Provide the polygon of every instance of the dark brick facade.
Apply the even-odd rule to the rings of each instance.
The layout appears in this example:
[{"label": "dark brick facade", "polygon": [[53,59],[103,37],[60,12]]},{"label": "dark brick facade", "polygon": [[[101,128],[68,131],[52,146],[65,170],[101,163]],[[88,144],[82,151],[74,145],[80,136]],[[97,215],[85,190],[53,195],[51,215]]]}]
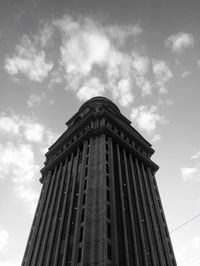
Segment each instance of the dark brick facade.
[{"label": "dark brick facade", "polygon": [[103,97],[94,97],[82,105],[79,110],[67,123],[68,129],[50,148],[46,155],[45,167],[41,170],[42,176],[41,181],[43,186],[27,245],[22,265],[31,266],[41,265],[68,266],[74,265],[85,266],[114,266],[153,265],[170,266],[176,265],[175,259],[162,206],[154,174],[159,168],[150,158],[154,151],[149,143],[130,125],[130,121],[121,114],[117,106],[109,100]]}]

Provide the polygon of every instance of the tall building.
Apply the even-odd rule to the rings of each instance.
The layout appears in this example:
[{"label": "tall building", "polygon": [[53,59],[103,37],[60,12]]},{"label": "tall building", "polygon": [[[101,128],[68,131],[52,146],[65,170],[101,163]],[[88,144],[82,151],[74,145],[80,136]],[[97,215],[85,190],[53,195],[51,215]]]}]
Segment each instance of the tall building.
[{"label": "tall building", "polygon": [[107,98],[101,97],[94,97],[83,104],[75,115],[66,123],[68,128],[56,142],[51,146],[46,154],[45,167],[41,170],[42,176],[40,181],[43,185],[28,241],[22,265],[31,266],[50,266],[69,266],[74,265],[83,266],[105,266],[109,265],[126,266],[165,266],[177,265],[175,259],[155,177],[158,167],[150,158],[154,151],[149,143],[130,125],[130,121],[121,114],[117,106]]}]

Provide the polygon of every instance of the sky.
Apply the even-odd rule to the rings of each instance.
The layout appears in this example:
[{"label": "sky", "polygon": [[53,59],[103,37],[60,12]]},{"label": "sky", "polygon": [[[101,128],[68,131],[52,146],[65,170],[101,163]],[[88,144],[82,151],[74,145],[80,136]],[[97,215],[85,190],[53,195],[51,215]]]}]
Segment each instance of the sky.
[{"label": "sky", "polygon": [[75,0],[62,1],[42,0],[1,0],[0,5],[0,171],[0,266],[17,266],[21,263],[41,187],[39,180],[48,147],[67,129],[65,123],[78,109],[83,102],[94,96],[101,95],[109,98],[117,104],[124,115],[131,120],[132,124],[153,146],[155,153],[151,159],[161,167],[156,176],[177,262],[181,266],[200,266],[200,218],[195,219],[174,231],[178,227],[200,213],[200,146],[199,137],[200,125],[199,121],[200,109],[199,101],[200,97],[200,2],[193,0],[188,1],[180,0],[122,0],[115,1]]}]

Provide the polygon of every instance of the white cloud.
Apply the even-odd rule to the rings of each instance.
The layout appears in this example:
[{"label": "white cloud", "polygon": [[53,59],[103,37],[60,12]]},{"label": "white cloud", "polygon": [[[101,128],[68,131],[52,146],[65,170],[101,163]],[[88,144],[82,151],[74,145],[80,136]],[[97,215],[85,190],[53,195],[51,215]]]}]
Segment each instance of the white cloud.
[{"label": "white cloud", "polygon": [[29,142],[40,143],[46,145],[46,144],[50,145],[49,138],[53,139],[57,138],[57,134],[49,130],[43,125],[26,116],[21,116],[2,112],[1,114],[0,112],[0,125],[1,135],[8,138],[9,137],[14,137],[22,138]]},{"label": "white cloud", "polygon": [[0,261],[0,266],[17,266],[20,264],[16,263],[15,263],[9,260],[10,261],[7,260],[5,261]]},{"label": "white cloud", "polygon": [[5,115],[7,114],[2,113],[0,119],[0,128],[2,133],[11,133],[15,135],[19,133],[19,123],[17,122],[17,118],[14,114],[12,117]]},{"label": "white cloud", "polygon": [[[134,37],[140,34],[141,30],[139,26],[126,26],[122,27],[116,26],[105,26],[87,17],[82,17],[76,20],[69,16],[65,16],[60,20],[54,21],[54,25],[61,31],[62,37],[62,44],[60,48],[61,54],[61,63],[65,70],[65,77],[67,85],[65,89],[70,89],[75,92],[79,99],[84,100],[89,98],[89,96],[102,95],[106,89],[110,90],[116,100],[123,106],[127,106],[133,101],[134,97],[133,91],[131,87],[135,77],[132,73],[134,65],[140,69],[134,69],[134,71],[142,71],[142,62],[139,62],[139,55],[138,58],[138,62],[136,62],[136,52],[134,56],[125,53],[120,50],[121,45],[124,44],[129,37]],[[92,88],[90,85],[92,80],[95,84]],[[130,63],[133,61],[133,56],[135,60],[134,63]],[[98,82],[93,80],[98,78]],[[58,76],[58,81],[60,81],[59,74]]]},{"label": "white cloud", "polygon": [[47,23],[42,23],[40,27],[39,32],[37,35],[33,36],[34,42],[39,45],[43,48],[49,45],[51,40],[52,40],[52,38],[54,34],[54,28],[50,23],[46,22]]},{"label": "white cloud", "polygon": [[41,102],[42,101],[41,97],[35,94],[31,94],[28,99],[27,104],[28,108],[30,108],[38,106]]},{"label": "white cloud", "polygon": [[3,255],[6,245],[7,247],[9,235],[7,231],[1,226],[0,227],[0,254],[2,253]]},{"label": "white cloud", "polygon": [[197,236],[193,238],[192,246],[196,248],[196,249],[200,248],[200,236]]},{"label": "white cloud", "polygon": [[127,26],[121,27],[123,26],[114,25],[116,26],[109,26],[105,28],[105,32],[109,34],[108,35],[113,39],[118,41],[116,42],[120,44],[124,44],[124,43],[129,37],[133,37],[134,38],[142,33],[142,30],[140,26],[138,25],[131,26]]},{"label": "white cloud", "polygon": [[29,210],[32,214],[35,209],[36,204],[38,197],[38,193],[34,191],[31,187],[34,179],[40,176],[39,171],[39,165],[35,162],[35,158],[32,146],[25,144],[18,144],[6,142],[4,145],[0,144],[0,151],[1,155],[0,162],[0,179],[4,179],[9,178],[14,183],[14,187],[17,195],[23,200],[29,204]]},{"label": "white cloud", "polygon": [[173,75],[169,67],[165,61],[159,60],[154,60],[153,63],[153,71],[155,78],[155,84],[158,88],[160,93],[166,93],[166,86],[165,86],[168,81],[173,77]]},{"label": "white cloud", "polygon": [[31,185],[27,184],[18,184],[16,187],[16,191],[19,197],[29,204],[29,212],[33,214],[34,212],[35,211],[39,196],[39,193],[35,191],[31,188]]},{"label": "white cloud", "polygon": [[[82,26],[77,22],[71,21],[71,25],[64,27],[64,31],[66,35],[63,39],[63,43],[61,47],[61,59],[64,67],[67,73],[76,74],[80,74],[84,76],[87,76],[95,64],[103,64],[107,59],[108,54],[110,47],[110,41],[103,32],[98,29],[92,21],[87,19]],[[60,20],[55,23],[63,30],[63,27],[64,21]],[[71,20],[70,18],[64,18],[66,22]],[[74,30],[72,31],[73,26]]]},{"label": "white cloud", "polygon": [[35,155],[35,149],[39,148],[39,151],[45,147],[50,146],[58,135],[48,129],[43,125],[26,116],[22,116],[11,113],[5,112],[0,114],[0,161],[0,179],[4,181],[8,179],[13,183],[16,194],[21,199],[28,203],[30,212],[32,213],[35,208],[38,197],[38,193],[33,189],[34,180],[40,177],[39,166],[36,160],[37,158]]},{"label": "white cloud", "polygon": [[43,139],[44,135],[44,126],[40,125],[42,124],[37,123],[33,122],[35,123],[29,123],[29,122],[24,124],[24,135],[28,141],[41,143]]},{"label": "white cloud", "polygon": [[200,158],[200,152],[198,152],[190,157],[192,158],[190,159],[196,159]]},{"label": "white cloud", "polygon": [[138,74],[143,76],[148,72],[150,64],[150,59],[147,57],[139,56],[138,54],[134,53],[133,54],[133,63],[132,61],[133,66],[137,73]]},{"label": "white cloud", "polygon": [[[49,87],[51,88],[55,84],[63,82],[66,90],[72,90],[80,100],[85,100],[92,96],[103,95],[108,89],[116,101],[124,107],[130,106],[135,97],[135,91],[139,89],[142,97],[152,94],[154,86],[158,88],[160,93],[166,92],[166,84],[172,77],[172,73],[167,63],[161,60],[153,60],[146,56],[139,53],[136,46],[138,42],[134,42],[142,32],[140,25],[127,25],[123,26],[115,25],[105,25],[102,23],[86,16],[73,17],[69,15],[66,15],[61,18],[47,23],[43,22],[42,27],[37,35],[24,36],[21,43],[16,46],[16,53],[13,57],[7,58],[5,67],[12,76],[18,73],[23,73],[33,80],[40,82],[46,78],[51,71]],[[53,43],[59,44],[57,40],[54,43],[55,31],[61,36],[60,53],[57,66],[52,71],[53,63],[46,60],[45,48]],[[41,101],[38,97],[31,95],[28,101],[28,107],[36,106]],[[150,80],[152,67],[155,78],[155,82]],[[129,40],[136,45],[126,49]]]},{"label": "white cloud", "polygon": [[141,76],[142,77],[138,77],[137,76],[136,81],[137,86],[141,88],[142,92],[142,97],[144,97],[148,95],[152,94],[152,85],[150,81],[148,80],[147,80]]},{"label": "white cloud", "polygon": [[133,102],[134,98],[133,94],[131,90],[131,85],[129,80],[127,79],[121,79],[119,82],[115,92],[116,97],[120,98],[119,99],[119,103],[124,107],[125,107],[131,103]]},{"label": "white cloud", "polygon": [[141,105],[143,106],[141,106],[137,108],[132,108],[131,114],[130,116],[133,123],[136,122],[136,123],[140,129],[146,131],[147,133],[151,133],[156,130],[157,124],[158,123],[164,123],[165,121],[163,117],[159,115],[158,111],[156,106],[151,106],[148,110],[148,107]]},{"label": "white cloud", "polygon": [[182,53],[186,48],[190,48],[194,46],[194,40],[193,35],[188,33],[180,32],[180,33],[169,36],[165,42],[165,45],[170,48],[171,48],[172,52],[177,53]]},{"label": "white cloud", "polygon": [[16,46],[16,54],[10,57],[7,57],[5,61],[5,68],[10,75],[12,76],[21,73],[25,75],[31,80],[39,82],[43,81],[48,75],[49,71],[53,68],[53,64],[50,62],[46,62],[46,55],[44,50],[38,49],[37,49],[35,44],[32,42],[28,36],[24,35],[20,44]]},{"label": "white cloud", "polygon": [[198,60],[197,63],[197,67],[200,68],[200,60]]},{"label": "white cloud", "polygon": [[185,78],[191,74],[191,71],[183,71],[181,74],[182,77]]},{"label": "white cloud", "polygon": [[192,180],[196,180],[196,175],[198,172],[198,168],[196,167],[191,168],[183,167],[185,168],[181,168],[181,170],[182,176],[185,181]]},{"label": "white cloud", "polygon": [[153,141],[154,143],[160,141],[161,140],[161,136],[159,134],[155,134],[152,139],[152,143]]},{"label": "white cloud", "polygon": [[184,261],[185,263],[187,251],[187,247],[183,245],[174,245],[174,249],[176,256],[177,264],[179,265],[183,265]]},{"label": "white cloud", "polygon": [[39,166],[35,164],[33,151],[31,146],[27,144],[16,144],[9,142],[4,143],[6,144],[0,144],[0,151],[1,155],[0,162],[0,179],[3,179],[9,176],[14,182],[18,183],[22,183],[27,181],[31,181],[35,175],[39,170]]},{"label": "white cloud", "polygon": [[83,101],[90,99],[91,97],[98,96],[102,95],[104,92],[104,88],[103,86],[96,77],[89,79],[79,90],[78,89],[77,96],[78,98]]}]

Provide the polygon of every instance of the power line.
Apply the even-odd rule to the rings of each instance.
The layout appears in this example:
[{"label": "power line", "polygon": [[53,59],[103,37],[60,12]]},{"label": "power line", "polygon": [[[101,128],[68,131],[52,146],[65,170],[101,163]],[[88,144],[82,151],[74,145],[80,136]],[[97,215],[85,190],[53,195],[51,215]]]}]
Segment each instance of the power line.
[{"label": "power line", "polygon": [[177,227],[170,231],[170,235],[171,234],[178,230],[192,221],[200,217],[200,214],[199,214],[195,216],[190,219]]}]

